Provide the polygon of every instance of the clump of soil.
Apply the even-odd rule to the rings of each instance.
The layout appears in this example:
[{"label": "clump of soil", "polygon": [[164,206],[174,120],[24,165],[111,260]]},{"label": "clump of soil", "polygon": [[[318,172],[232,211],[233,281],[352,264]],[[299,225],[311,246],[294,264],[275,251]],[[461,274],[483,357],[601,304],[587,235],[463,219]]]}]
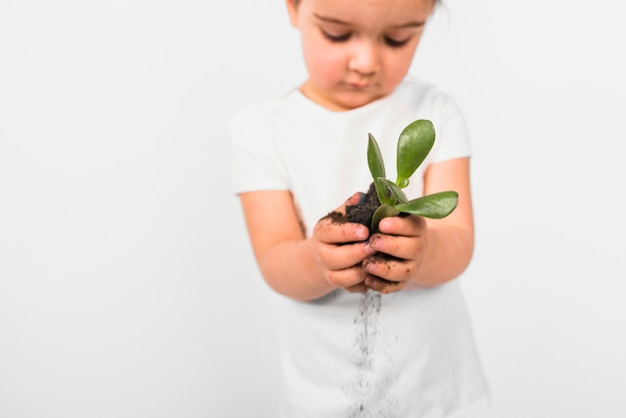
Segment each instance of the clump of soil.
[{"label": "clump of soil", "polygon": [[372,182],[366,194],[361,194],[361,197],[358,203],[354,205],[350,205],[346,207],[346,221],[349,222],[358,223],[364,225],[369,228],[370,235],[372,234],[371,223],[372,217],[375,211],[380,205],[376,190],[373,182]]},{"label": "clump of soil", "polygon": [[[335,222],[341,223],[350,222],[362,224],[368,228],[370,237],[374,232],[371,226],[372,217],[377,208],[381,205],[373,182],[372,181],[367,193],[362,193],[359,202],[354,205],[348,205],[346,208],[346,215],[334,211],[325,216]],[[404,217],[409,216],[409,214],[407,213],[402,212],[395,216]]]},{"label": "clump of soil", "polygon": [[370,237],[373,233],[371,226],[371,220],[376,209],[381,205],[377,195],[374,184],[372,181],[367,193],[361,193],[361,195],[358,203],[346,206],[346,215],[336,211],[329,212],[324,218],[327,218],[336,223],[343,223],[350,222],[362,224],[368,228]]}]

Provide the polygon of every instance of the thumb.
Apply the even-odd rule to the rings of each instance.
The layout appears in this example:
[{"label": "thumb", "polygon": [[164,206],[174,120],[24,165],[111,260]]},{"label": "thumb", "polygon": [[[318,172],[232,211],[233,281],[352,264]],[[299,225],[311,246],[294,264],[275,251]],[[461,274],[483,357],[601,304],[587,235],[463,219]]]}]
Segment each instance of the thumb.
[{"label": "thumb", "polygon": [[365,194],[361,192],[356,192],[358,193],[355,193],[351,196],[338,208],[335,210],[343,214],[347,213],[346,212],[346,207],[356,205],[360,203],[364,200],[366,196]]}]

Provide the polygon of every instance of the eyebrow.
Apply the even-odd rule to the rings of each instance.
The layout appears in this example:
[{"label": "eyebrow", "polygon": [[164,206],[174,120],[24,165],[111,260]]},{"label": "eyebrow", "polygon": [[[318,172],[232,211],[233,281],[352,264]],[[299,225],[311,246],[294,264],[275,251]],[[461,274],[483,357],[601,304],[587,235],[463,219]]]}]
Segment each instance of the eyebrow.
[{"label": "eyebrow", "polygon": [[[342,25],[347,26],[351,23],[336,18],[324,16],[318,14],[314,12],[313,15],[318,19],[325,22]],[[397,25],[391,27],[391,29],[400,29],[405,28],[420,27],[425,25],[425,21],[410,21],[405,23]]]}]

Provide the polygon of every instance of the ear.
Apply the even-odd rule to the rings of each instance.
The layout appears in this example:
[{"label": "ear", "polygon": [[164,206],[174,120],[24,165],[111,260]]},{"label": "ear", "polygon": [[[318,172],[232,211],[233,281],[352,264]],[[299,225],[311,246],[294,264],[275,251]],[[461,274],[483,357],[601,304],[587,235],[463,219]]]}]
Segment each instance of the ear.
[{"label": "ear", "polygon": [[294,28],[298,28],[298,6],[294,3],[296,3],[296,0],[286,0],[286,3],[290,20],[291,23]]}]

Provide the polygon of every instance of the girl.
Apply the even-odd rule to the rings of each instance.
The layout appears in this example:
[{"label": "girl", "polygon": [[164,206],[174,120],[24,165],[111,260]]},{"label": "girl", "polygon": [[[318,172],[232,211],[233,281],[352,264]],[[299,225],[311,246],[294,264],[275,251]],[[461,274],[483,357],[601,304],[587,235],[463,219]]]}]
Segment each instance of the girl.
[{"label": "girl", "polygon": [[[240,197],[253,250],[260,270],[268,285],[280,294],[284,394],[281,406],[282,417],[478,417],[488,405],[488,390],[477,355],[463,298],[456,279],[467,267],[472,256],[474,235],[469,173],[469,139],[464,117],[453,100],[434,87],[407,74],[426,23],[436,6],[436,0],[286,0],[291,24],[299,30],[308,77],[300,86],[283,96],[240,109],[230,121],[235,163],[235,190]],[[367,134],[372,133],[379,143],[385,161],[395,161],[397,139],[402,129],[416,119],[431,119],[437,134],[435,146],[405,191],[410,198],[451,189],[460,193],[457,209],[443,220],[426,220],[417,216],[385,218],[379,225],[380,232],[368,237],[367,227],[354,223],[338,224],[325,217],[332,209],[344,213],[346,205],[355,204],[371,182],[366,158]],[[393,261],[379,256],[379,252],[394,256]]]}]

